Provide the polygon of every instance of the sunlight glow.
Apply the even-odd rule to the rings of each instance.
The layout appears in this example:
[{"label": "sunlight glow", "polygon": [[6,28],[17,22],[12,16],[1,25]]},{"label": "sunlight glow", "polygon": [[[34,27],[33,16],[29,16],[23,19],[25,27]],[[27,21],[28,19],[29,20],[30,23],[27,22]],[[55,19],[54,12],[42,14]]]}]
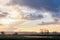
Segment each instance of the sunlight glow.
[{"label": "sunlight glow", "polygon": [[0,4],[3,5],[8,3],[12,0],[0,0]]},{"label": "sunlight glow", "polygon": [[1,19],[0,22],[2,24],[12,24],[10,23],[15,22],[15,20],[11,19]]}]

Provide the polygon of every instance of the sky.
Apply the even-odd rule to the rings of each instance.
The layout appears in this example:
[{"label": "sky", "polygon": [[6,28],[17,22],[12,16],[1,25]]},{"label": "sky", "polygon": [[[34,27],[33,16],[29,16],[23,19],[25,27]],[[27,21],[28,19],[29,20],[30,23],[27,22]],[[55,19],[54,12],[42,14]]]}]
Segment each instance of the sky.
[{"label": "sky", "polygon": [[[18,5],[17,4],[25,6],[29,6],[31,8],[35,8],[37,10],[42,10],[43,12],[43,10],[47,12],[48,11],[53,13],[49,13],[54,17],[60,18],[60,0],[13,0],[12,4]],[[38,14],[38,13],[37,12],[37,14]]]},{"label": "sky", "polygon": [[[25,28],[23,29],[28,28],[26,29],[30,28],[34,28],[32,27],[37,26],[35,27],[36,29],[38,24],[42,24],[42,22],[48,23],[55,22],[57,21],[54,19],[58,19],[58,23],[60,20],[60,0],[0,0],[0,23],[3,27],[6,26],[10,29],[12,29],[11,32],[13,30],[11,26],[13,26],[14,29],[14,27],[21,28]],[[8,29],[7,28],[7,30],[8,30]]]}]

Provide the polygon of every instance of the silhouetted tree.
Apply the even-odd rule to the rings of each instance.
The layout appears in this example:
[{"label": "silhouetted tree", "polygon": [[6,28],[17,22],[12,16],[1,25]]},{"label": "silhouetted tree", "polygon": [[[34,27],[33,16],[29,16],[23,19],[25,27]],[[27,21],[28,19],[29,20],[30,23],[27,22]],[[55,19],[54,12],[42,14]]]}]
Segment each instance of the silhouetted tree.
[{"label": "silhouetted tree", "polygon": [[43,34],[43,29],[40,29],[40,33]]},{"label": "silhouetted tree", "polygon": [[1,32],[1,35],[5,35],[5,33],[3,32]]},{"label": "silhouetted tree", "polygon": [[12,35],[18,35],[18,33],[16,32]]},{"label": "silhouetted tree", "polygon": [[57,32],[55,31],[53,31],[53,34],[57,34]]},{"label": "silhouetted tree", "polygon": [[49,30],[45,29],[40,29],[41,34],[49,34]]}]

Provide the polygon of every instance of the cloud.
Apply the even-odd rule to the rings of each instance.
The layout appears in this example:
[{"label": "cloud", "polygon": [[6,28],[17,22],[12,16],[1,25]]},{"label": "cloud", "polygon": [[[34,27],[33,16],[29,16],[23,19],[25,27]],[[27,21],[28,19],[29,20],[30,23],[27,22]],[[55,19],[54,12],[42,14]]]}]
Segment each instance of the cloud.
[{"label": "cloud", "polygon": [[0,5],[3,5],[10,4],[11,0],[0,0]]},{"label": "cloud", "polygon": [[[38,24],[44,22],[46,23],[46,22],[53,22],[54,21],[54,18],[53,17],[58,17],[58,16],[60,17],[59,15],[60,15],[58,11],[60,10],[58,9],[59,8],[56,2],[57,2],[57,0],[54,1],[54,0],[53,1],[52,0],[39,0],[37,1],[37,0],[13,0],[10,3],[7,1],[10,5],[5,5],[5,3],[4,3],[5,0],[4,1],[2,1],[1,5],[0,5],[0,9],[2,12],[0,13],[0,16],[2,16],[6,18],[3,18],[0,20],[0,24],[6,24],[4,26],[6,25],[6,26],[8,26],[7,28],[11,29],[13,25],[13,28],[15,28],[15,27],[24,27],[27,28],[27,27],[33,27],[34,26],[35,27]],[[8,13],[7,15],[6,13]],[[7,17],[5,17],[6,15]],[[5,13],[5,12],[7,12]],[[56,1],[56,2],[55,1]],[[59,2],[58,2],[59,3]],[[56,5],[55,4],[56,4]],[[8,16],[7,16],[8,15]],[[23,19],[22,19],[23,18]],[[26,19],[26,20],[25,19]],[[7,25],[8,24],[8,25]]]},{"label": "cloud", "polygon": [[[23,13],[23,14],[22,18],[28,20],[41,20],[38,22],[53,22],[54,20],[54,19],[51,13],[52,13],[52,12],[44,10],[45,9],[39,10],[28,7],[23,7],[25,8],[21,9]],[[31,10],[32,10],[32,11],[31,12]],[[48,19],[49,19],[49,20],[48,21]]]},{"label": "cloud", "polygon": [[60,0],[20,0],[16,1],[18,0],[13,0],[13,3],[16,4],[20,4],[28,6],[34,7],[38,9],[42,8],[41,7],[51,11],[59,11],[57,10],[60,5]]},{"label": "cloud", "polygon": [[[30,14],[25,16],[24,19],[33,20],[35,20],[43,18],[43,16],[37,13],[35,14]],[[36,16],[36,14],[37,14],[37,15]]]},{"label": "cloud", "polygon": [[6,12],[1,12],[0,15],[0,19],[1,17],[5,17],[9,14]]},{"label": "cloud", "polygon": [[46,10],[47,11],[56,12],[56,13],[50,13],[55,17],[60,17],[60,13],[57,12],[59,12],[60,12],[59,9],[60,11],[60,0],[13,0],[12,4],[17,4],[25,6],[30,6],[28,7],[34,8],[40,10],[42,10],[42,8]]},{"label": "cloud", "polygon": [[52,15],[53,17],[58,18],[60,19],[60,12],[53,12]]},{"label": "cloud", "polygon": [[44,16],[40,13],[41,12],[37,10],[29,7],[25,7],[20,10],[23,12],[22,18],[24,19],[31,20],[33,20],[42,19],[43,17]]},{"label": "cloud", "polygon": [[[23,19],[26,19],[26,20],[38,20],[41,19],[46,22],[48,21],[54,20],[54,18],[53,17],[56,16],[54,15],[55,13],[52,13],[52,12],[55,12],[52,10],[50,11],[50,9],[54,9],[53,7],[51,7],[51,4],[49,4],[48,0],[44,1],[44,0],[40,0],[40,1],[39,0],[38,1],[34,1],[34,0],[33,1],[32,0],[26,0],[24,1],[24,0],[19,0],[17,1],[17,0],[12,0],[11,2],[12,2],[12,4],[15,4],[15,5],[6,6],[5,7],[4,6],[0,8],[3,9],[4,11],[6,11],[11,15],[9,15],[11,19],[13,17],[13,18],[18,18],[18,19],[21,19],[21,16]],[[46,6],[49,6],[46,8]],[[48,3],[46,3],[47,1]],[[6,8],[7,10],[5,10]],[[47,9],[49,9],[48,11]],[[18,18],[19,16],[20,18]],[[50,2],[51,2],[52,0]],[[13,15],[15,15],[13,16]],[[51,8],[50,8],[51,7]],[[52,16],[53,15],[53,16]],[[18,17],[17,17],[18,16]],[[49,19],[49,20],[48,20]]]}]

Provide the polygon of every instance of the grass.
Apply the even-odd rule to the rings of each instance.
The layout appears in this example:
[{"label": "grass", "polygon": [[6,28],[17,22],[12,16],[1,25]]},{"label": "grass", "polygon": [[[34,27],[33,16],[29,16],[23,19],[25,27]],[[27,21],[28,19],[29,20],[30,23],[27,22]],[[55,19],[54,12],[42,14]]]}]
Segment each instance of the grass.
[{"label": "grass", "polygon": [[59,38],[59,36],[26,36],[14,35],[0,35],[0,38],[4,39],[3,38],[7,39],[11,38],[18,39],[24,39],[35,38]]}]

